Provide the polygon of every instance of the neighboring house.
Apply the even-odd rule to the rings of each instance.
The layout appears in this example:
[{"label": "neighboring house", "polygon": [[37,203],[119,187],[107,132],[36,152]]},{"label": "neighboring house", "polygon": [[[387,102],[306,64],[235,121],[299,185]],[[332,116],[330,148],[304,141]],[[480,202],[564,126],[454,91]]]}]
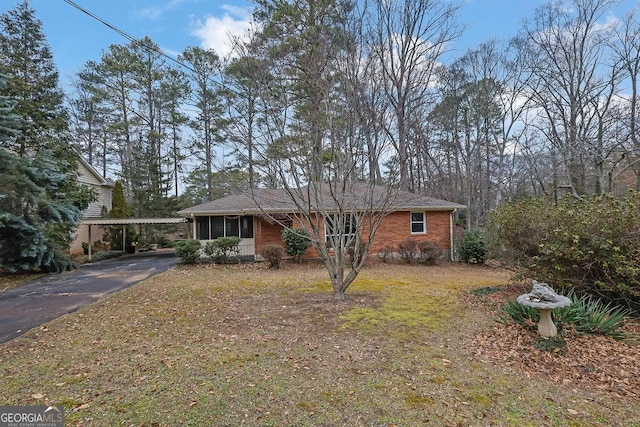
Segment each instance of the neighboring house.
[{"label": "neighboring house", "polygon": [[[232,195],[179,211],[179,215],[186,217],[192,221],[193,235],[198,240],[207,241],[221,237],[237,236],[241,238],[240,246],[241,256],[258,256],[265,245],[284,245],[281,236],[283,225],[294,227],[300,226],[297,210],[289,194],[284,189],[255,189],[252,194],[240,194]],[[419,241],[432,241],[453,258],[453,241],[456,211],[467,208],[459,204],[406,192],[399,192],[394,198],[393,208],[385,207],[388,212],[376,233],[371,249],[372,254],[382,252],[387,245],[397,249],[397,244],[409,238]],[[317,256],[314,250],[309,250],[305,256],[310,257]],[[319,222],[326,233],[326,218]],[[380,187],[377,194],[384,194],[384,190]],[[329,208],[320,211],[330,212]],[[326,200],[332,199],[327,196]]]},{"label": "neighboring house", "polygon": [[[78,182],[83,185],[93,188],[98,197],[96,201],[92,202],[83,214],[83,219],[103,218],[107,216],[112,207],[112,194],[114,186],[113,182],[105,178],[81,156],[78,154]],[[88,242],[89,231],[89,227],[94,227],[95,230],[91,230],[91,236],[98,236],[91,239],[94,241],[100,240],[104,232],[101,226],[81,224],[76,231],[76,237],[71,246],[71,254],[83,253],[82,242]]]}]

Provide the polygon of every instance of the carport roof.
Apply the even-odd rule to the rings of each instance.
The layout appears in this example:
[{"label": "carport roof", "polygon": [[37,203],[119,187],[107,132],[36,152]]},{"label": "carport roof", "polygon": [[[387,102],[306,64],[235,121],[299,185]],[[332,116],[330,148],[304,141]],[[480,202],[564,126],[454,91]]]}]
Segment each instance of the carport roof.
[{"label": "carport roof", "polygon": [[83,219],[81,222],[82,225],[125,225],[148,224],[174,224],[187,222],[187,218],[94,218],[92,219]]}]

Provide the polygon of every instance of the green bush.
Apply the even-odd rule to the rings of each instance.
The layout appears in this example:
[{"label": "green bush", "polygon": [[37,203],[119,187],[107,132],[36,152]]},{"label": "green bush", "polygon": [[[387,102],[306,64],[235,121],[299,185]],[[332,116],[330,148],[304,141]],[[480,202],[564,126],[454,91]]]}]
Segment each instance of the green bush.
[{"label": "green bush", "polygon": [[119,257],[125,254],[125,252],[123,251],[107,250],[109,251],[103,251],[97,252],[94,254],[92,254],[92,258],[91,262],[94,262],[102,260],[114,258]]},{"label": "green bush", "polygon": [[539,321],[539,312],[534,308],[520,304],[514,300],[509,300],[502,308],[498,320],[501,323],[509,323],[511,320],[520,325],[533,329],[535,328],[535,324]]},{"label": "green bush", "polygon": [[627,319],[633,313],[629,310],[614,306],[610,303],[604,303],[600,300],[590,295],[576,296],[574,292],[570,292],[566,295],[574,302],[569,306],[554,310],[554,317],[559,325],[568,324],[573,325],[578,333],[597,334],[611,336],[617,339],[623,338],[624,334],[621,330]]},{"label": "green bush", "polygon": [[278,269],[280,268],[281,263],[284,253],[283,247],[276,245],[267,245],[262,248],[261,252],[261,256],[268,262],[269,268]]},{"label": "green bush", "polygon": [[292,229],[288,227],[283,229],[282,234],[282,239],[285,244],[285,250],[287,255],[295,257],[300,261],[302,256],[311,245],[312,243],[311,236],[309,232],[302,228]]},{"label": "green bush", "polygon": [[193,264],[197,262],[200,257],[201,247],[201,242],[198,240],[189,239],[191,240],[184,240],[176,242],[175,247],[177,256],[181,258],[184,264]]},{"label": "green bush", "polygon": [[459,252],[461,261],[468,263],[473,263],[482,264],[486,261],[487,251],[483,237],[478,230],[470,230],[465,232],[460,243],[460,247]]},{"label": "green bush", "polygon": [[578,293],[593,295],[613,304],[626,306],[640,314],[640,214],[640,193],[634,191],[624,198],[617,198],[609,194],[586,199],[565,198],[555,203],[551,200],[541,198],[521,200],[503,204],[491,213],[487,229],[492,253],[499,255],[505,262],[522,268],[525,274],[546,282],[573,289]]},{"label": "green bush", "polygon": [[204,249],[204,253],[210,257],[215,263],[222,264],[228,263],[233,256],[237,256],[239,252],[238,246],[241,239],[238,237],[220,237],[212,241],[206,242]]}]

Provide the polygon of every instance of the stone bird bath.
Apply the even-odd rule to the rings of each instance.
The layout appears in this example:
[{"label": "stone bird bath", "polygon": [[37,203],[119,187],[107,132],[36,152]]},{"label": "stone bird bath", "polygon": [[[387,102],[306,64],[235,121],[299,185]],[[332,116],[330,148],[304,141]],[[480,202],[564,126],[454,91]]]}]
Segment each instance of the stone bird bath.
[{"label": "stone bird bath", "polygon": [[538,331],[540,336],[544,338],[548,338],[557,336],[557,329],[551,317],[551,312],[556,308],[564,307],[571,304],[571,300],[565,296],[559,295],[547,284],[532,280],[533,288],[531,293],[524,294],[519,296],[516,301],[521,305],[535,308],[539,311],[540,317],[538,324]]}]

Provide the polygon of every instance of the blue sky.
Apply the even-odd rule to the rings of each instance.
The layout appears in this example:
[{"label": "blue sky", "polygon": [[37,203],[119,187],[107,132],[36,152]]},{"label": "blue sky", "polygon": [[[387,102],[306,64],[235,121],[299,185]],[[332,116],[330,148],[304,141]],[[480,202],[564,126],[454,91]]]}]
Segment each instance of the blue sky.
[{"label": "blue sky", "polygon": [[[120,29],[137,38],[148,36],[157,42],[167,53],[175,55],[188,46],[200,46],[224,53],[228,48],[226,37],[229,31],[240,33],[246,29],[251,10],[251,2],[243,0],[73,0],[79,5]],[[83,64],[90,60],[99,60],[102,51],[112,44],[127,44],[128,40],[62,0],[30,0],[30,4],[36,11],[37,18],[41,20],[59,70],[62,84],[66,85]],[[462,5],[459,17],[462,24],[466,26],[465,34],[454,44],[452,55],[459,56],[466,50],[492,38],[507,38],[516,34],[523,20],[532,17],[536,7],[547,2],[544,0],[460,0]],[[630,10],[633,6],[640,6],[640,0],[624,0],[623,4],[611,16]],[[0,13],[14,7],[22,0],[1,0]]]}]

